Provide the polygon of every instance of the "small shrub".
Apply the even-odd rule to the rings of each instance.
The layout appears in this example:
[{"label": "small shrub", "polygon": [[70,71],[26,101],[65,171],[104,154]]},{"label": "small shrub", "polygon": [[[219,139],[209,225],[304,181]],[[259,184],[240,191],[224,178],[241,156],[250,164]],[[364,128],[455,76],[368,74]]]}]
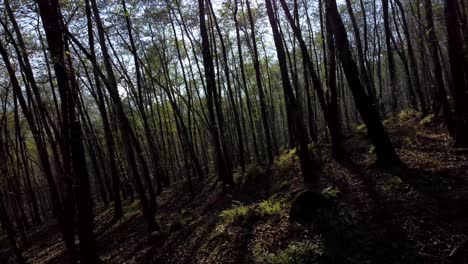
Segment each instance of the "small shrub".
[{"label": "small shrub", "polygon": [[253,253],[254,261],[255,263],[270,264],[295,264],[318,263],[319,258],[324,252],[323,245],[318,241],[311,242],[310,240],[305,242],[294,242],[288,245],[288,247],[275,253],[268,253],[267,250],[258,244],[254,246]]},{"label": "small shrub", "polygon": [[259,204],[259,209],[261,214],[269,216],[280,213],[283,209],[284,208],[284,204],[280,201],[278,201],[274,202],[270,200],[266,200]]}]

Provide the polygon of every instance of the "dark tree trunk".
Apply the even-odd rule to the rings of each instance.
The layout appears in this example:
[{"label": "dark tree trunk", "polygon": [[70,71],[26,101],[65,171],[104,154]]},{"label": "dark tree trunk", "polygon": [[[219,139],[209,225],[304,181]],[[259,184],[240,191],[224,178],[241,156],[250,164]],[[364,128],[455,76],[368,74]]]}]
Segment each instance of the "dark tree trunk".
[{"label": "dark tree trunk", "polygon": [[414,84],[415,91],[419,100],[420,106],[422,111],[424,115],[427,114],[428,110],[427,104],[421,87],[421,82],[419,76],[419,72],[415,54],[407,20],[404,8],[400,0],[395,0],[401,14],[402,19],[404,36],[405,36],[408,53],[410,67]]},{"label": "dark tree trunk", "polygon": [[[375,101],[375,96],[373,86],[370,79],[366,65],[364,52],[359,29],[354,13],[352,6],[351,0],[346,0],[346,5],[350,16],[351,22],[353,28],[353,32],[356,43],[356,47],[358,55],[359,64],[361,80],[366,86],[368,95]],[[363,10],[363,16],[365,16],[365,10]],[[366,31],[366,28],[363,29]],[[366,24],[366,20],[364,23]],[[365,19],[365,17],[362,18]]]},{"label": "dark tree trunk", "polygon": [[468,148],[468,86],[465,77],[466,72],[464,61],[464,45],[461,33],[460,23],[462,24],[459,15],[460,11],[457,0],[446,0],[445,12],[446,24],[448,35],[448,49],[451,75],[453,83],[452,85],[454,92],[455,114],[455,145],[459,147]]},{"label": "dark tree trunk", "polygon": [[278,28],[278,24],[272,4],[270,0],[265,0],[269,21],[272,28],[275,45],[279,63],[283,90],[286,102],[286,107],[287,111],[290,115],[294,131],[294,135],[297,141],[298,152],[303,179],[305,184],[309,186],[313,191],[318,191],[320,187],[319,168],[320,167],[316,158],[308,149],[308,142],[306,129],[303,122],[302,114],[299,109],[296,97],[290,82],[286,61],[287,61],[284,47],[280,32]]},{"label": "dark tree trunk", "polygon": [[431,0],[423,0],[426,14],[426,19],[427,35],[429,44],[429,48],[431,56],[431,60],[433,68],[435,81],[434,86],[432,93],[432,103],[433,111],[437,116],[441,110],[446,125],[448,130],[451,135],[454,135],[454,122],[452,114],[447,97],[447,93],[445,88],[439,54],[438,42],[433,19],[432,2]]},{"label": "dark tree trunk", "polygon": [[235,0],[234,13],[234,20],[236,31],[236,36],[237,50],[239,58],[240,68],[241,74],[242,86],[244,90],[246,99],[248,114],[248,118],[252,134],[253,147],[254,151],[255,157],[259,157],[258,145],[257,141],[257,137],[253,120],[252,115],[252,109],[250,97],[248,89],[247,81],[246,77],[245,70],[243,55],[241,42],[240,29],[239,22],[237,17],[238,9],[238,0]]},{"label": "dark tree trunk", "polygon": [[112,182],[112,189],[113,191],[112,196],[114,203],[114,220],[120,219],[123,215],[120,192],[120,178],[116,163],[115,150],[115,143],[110,125],[104,97],[96,61],[96,58],[94,44],[94,36],[92,28],[91,8],[88,0],[85,1],[86,8],[86,12],[89,44],[90,48],[91,61],[93,66],[93,73],[97,96],[97,102],[102,120],[109,164],[110,171]]},{"label": "dark tree trunk", "polygon": [[[97,5],[96,0],[91,0],[91,5],[98,31],[99,41],[107,74],[107,78],[102,77],[109,92],[109,94],[114,104],[118,120],[119,129],[127,159],[137,190],[140,200],[144,216],[147,222],[149,232],[160,228],[155,221],[155,208],[152,207],[150,201],[148,201],[143,184],[140,178],[135,152],[139,153],[142,155],[140,143],[136,139],[134,132],[124,111],[122,102],[119,95],[117,87],[117,83],[107,47],[105,37],[105,33]],[[132,145],[136,148],[134,153]]]},{"label": "dark tree trunk", "polygon": [[[21,249],[18,247],[16,239],[15,231],[13,227],[13,225],[7,213],[5,206],[2,192],[0,190],[0,222],[2,227],[6,232],[8,239],[10,242],[12,250],[13,250],[16,257],[16,260],[18,264],[23,264],[27,263],[27,262],[23,256]],[[1,159],[4,160],[6,159]]]},{"label": "dark tree trunk", "polygon": [[206,25],[205,12],[205,0],[198,0],[200,25],[200,30],[202,42],[202,49],[204,69],[205,72],[207,105],[209,114],[209,127],[215,151],[215,160],[216,158],[218,177],[222,182],[224,187],[234,184],[232,172],[227,165],[221,141],[220,132],[223,128],[219,127],[221,120],[217,119],[216,111],[221,108],[214,105],[220,103],[216,99],[216,83],[213,60],[211,53],[208,32]]},{"label": "dark tree trunk", "polygon": [[389,167],[402,164],[402,163],[395,151],[389,138],[385,131],[379,116],[375,105],[373,105],[371,100],[367,94],[359,79],[359,73],[358,68],[354,60],[353,60],[345,28],[337,9],[336,0],[328,0],[326,6],[326,11],[331,27],[332,32],[335,37],[336,46],[341,63],[357,107],[366,125],[370,137],[375,145],[377,158],[377,164],[385,167]]},{"label": "dark tree trunk", "polygon": [[62,104],[62,139],[64,143],[63,150],[63,158],[67,174],[73,177],[74,183],[77,187],[74,192],[76,199],[76,207],[78,212],[77,225],[77,229],[80,240],[80,260],[84,263],[95,263],[99,262],[96,252],[94,241],[93,220],[93,203],[91,197],[89,179],[86,165],[82,135],[81,125],[76,113],[77,92],[78,87],[73,77],[68,71],[67,66],[72,67],[69,54],[67,61],[65,58],[66,44],[66,38],[64,39],[67,30],[63,24],[57,0],[48,1],[44,0],[38,1],[40,14],[43,24],[48,44],[48,48],[52,59]]},{"label": "dark tree trunk", "polygon": [[[332,142],[332,153],[333,157],[339,160],[344,158],[346,155],[346,151],[344,150],[340,123],[338,115],[339,111],[337,102],[336,85],[335,81],[329,82],[330,94],[330,100],[326,101],[322,86],[322,83],[316,72],[300,29],[294,22],[294,20],[290,13],[289,9],[286,4],[285,0],[281,0],[281,3],[289,23],[292,28],[295,35],[298,40],[304,62],[307,66],[307,69],[311,75],[312,82],[316,92],[322,109],[325,116],[325,120],[330,131]],[[328,74],[331,72],[327,72],[327,77],[331,80],[331,78],[335,79],[336,75],[330,76]],[[336,65],[329,65],[335,69]]]},{"label": "dark tree trunk", "polygon": [[246,0],[246,5],[249,19],[252,43],[253,57],[253,61],[255,72],[256,83],[259,94],[260,105],[260,109],[262,118],[262,122],[265,133],[265,137],[267,149],[266,148],[269,165],[273,163],[273,159],[271,137],[271,132],[268,120],[268,114],[266,102],[264,89],[263,87],[261,74],[260,67],[259,56],[258,52],[257,45],[255,26],[253,19],[252,12],[250,6],[250,1]]},{"label": "dark tree trunk", "polygon": [[49,188],[51,203],[52,203],[53,213],[58,219],[59,224],[68,252],[70,262],[72,263],[76,262],[76,255],[74,241],[73,221],[70,221],[63,212],[62,204],[52,171],[52,166],[49,159],[46,144],[43,139],[43,136],[36,124],[35,118],[22,93],[21,88],[12,66],[8,55],[1,42],[0,43],[0,52],[8,72],[9,77],[21,107],[23,113],[27,121],[37,148],[39,157],[44,175],[45,175]]},{"label": "dark tree trunk", "polygon": [[382,0],[383,15],[383,19],[385,32],[385,41],[386,45],[387,59],[389,70],[389,87],[391,95],[391,108],[394,114],[397,110],[398,106],[398,102],[397,93],[400,92],[398,88],[395,63],[393,52],[393,48],[391,44],[392,32],[390,27],[389,10],[389,0]]}]

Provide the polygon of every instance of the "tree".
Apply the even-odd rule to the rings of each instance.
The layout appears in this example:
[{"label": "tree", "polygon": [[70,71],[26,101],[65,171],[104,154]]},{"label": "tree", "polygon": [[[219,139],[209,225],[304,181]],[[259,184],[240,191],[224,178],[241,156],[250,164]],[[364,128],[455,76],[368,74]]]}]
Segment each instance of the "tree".
[{"label": "tree", "polygon": [[369,136],[372,140],[375,147],[377,159],[377,164],[384,167],[398,166],[402,164],[392,145],[392,144],[383,126],[376,108],[369,97],[366,93],[359,79],[359,73],[358,68],[352,56],[345,28],[337,9],[336,0],[328,0],[326,3],[326,14],[329,20],[332,32],[335,38],[336,46],[340,60],[356,105],[360,113],[367,128]]},{"label": "tree", "polygon": [[202,42],[202,49],[204,69],[206,84],[206,93],[209,116],[209,127],[214,147],[217,165],[218,176],[224,187],[231,186],[235,183],[232,176],[232,172],[228,164],[226,153],[226,149],[222,147],[224,139],[221,137],[223,129],[222,122],[223,122],[222,113],[220,113],[220,106],[215,105],[220,103],[216,98],[217,96],[215,75],[212,54],[211,56],[210,44],[205,16],[205,0],[198,0],[200,30]]},{"label": "tree", "polygon": [[289,78],[288,70],[286,62],[286,55],[281,35],[280,34],[277,21],[275,15],[272,4],[270,0],[265,0],[269,21],[272,28],[274,40],[280,68],[283,91],[286,102],[286,111],[290,114],[292,123],[292,129],[288,133],[293,133],[297,141],[298,152],[303,179],[306,185],[310,185],[311,189],[318,190],[319,186],[319,165],[317,160],[308,149],[308,142],[307,135],[303,121],[302,114],[299,110],[297,100],[291,85]]},{"label": "tree", "polygon": [[448,49],[451,75],[452,79],[452,85],[454,92],[455,114],[455,129],[454,133],[455,139],[455,145],[465,148],[468,147],[468,85],[466,82],[466,76],[465,76],[467,69],[464,68],[465,65],[463,60],[464,56],[464,45],[461,33],[458,1],[454,0],[446,0],[445,9],[445,15],[448,39]]},{"label": "tree", "polygon": [[50,2],[43,0],[38,1],[40,14],[46,35],[49,51],[52,58],[55,73],[61,99],[62,122],[61,133],[63,145],[63,158],[66,173],[73,177],[74,183],[77,187],[75,192],[78,215],[77,228],[80,239],[80,260],[85,263],[98,263],[94,241],[92,204],[89,181],[84,152],[81,125],[76,115],[77,91],[78,87],[73,79],[69,74],[70,68],[70,56],[66,60],[65,55],[67,51],[65,34],[67,30],[62,22],[58,1],[54,0]]},{"label": "tree", "polygon": [[452,114],[447,97],[443,78],[441,62],[440,63],[439,53],[438,42],[433,19],[432,2],[431,0],[424,0],[423,3],[426,14],[425,15],[427,31],[427,36],[429,44],[429,48],[431,56],[431,61],[434,73],[434,87],[431,92],[432,94],[432,104],[433,112],[437,114],[442,113],[443,118],[450,134],[453,135],[454,133],[454,122]]}]

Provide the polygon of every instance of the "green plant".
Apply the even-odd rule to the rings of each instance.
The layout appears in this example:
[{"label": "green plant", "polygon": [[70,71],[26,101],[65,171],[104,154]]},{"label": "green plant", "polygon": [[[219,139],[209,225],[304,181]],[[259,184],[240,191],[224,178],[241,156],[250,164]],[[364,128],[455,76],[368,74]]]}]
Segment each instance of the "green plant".
[{"label": "green plant", "polygon": [[322,192],[323,195],[328,198],[335,199],[340,195],[340,190],[332,186],[328,186],[330,187],[325,188]]},{"label": "green plant", "polygon": [[369,154],[373,154],[375,151],[375,146],[373,145],[372,144],[369,148],[368,152]]},{"label": "green plant", "polygon": [[388,179],[383,185],[383,190],[386,192],[394,192],[400,190],[402,187],[403,189],[403,182],[400,178],[395,176]]},{"label": "green plant", "polygon": [[361,132],[365,130],[367,128],[365,124],[361,124],[360,126],[359,124],[356,128],[357,130]]},{"label": "green plant", "polygon": [[288,245],[288,247],[275,253],[269,253],[265,248],[258,244],[254,246],[253,253],[254,261],[255,263],[270,264],[295,264],[316,263],[318,262],[318,258],[322,255],[324,251],[322,243],[319,241],[306,241],[304,242],[294,242]]},{"label": "green plant", "polygon": [[244,218],[247,213],[249,209],[248,207],[237,201],[233,201],[233,207],[230,209],[225,210],[221,212],[219,216],[227,223],[231,223],[239,221]]},{"label": "green plant", "polygon": [[[292,176],[298,172],[297,169],[297,161],[296,148],[289,150],[286,151],[278,157],[275,161],[276,173],[277,171],[278,175],[285,176]],[[291,177],[287,177],[288,179]]]},{"label": "green plant", "polygon": [[261,214],[270,216],[271,215],[277,214],[283,210],[284,206],[284,204],[280,201],[278,201],[274,202],[270,200],[266,200],[259,204],[259,209]]},{"label": "green plant", "polygon": [[406,109],[401,111],[398,116],[401,122],[405,122],[410,120],[414,118],[419,116],[421,114],[416,111],[412,109]]},{"label": "green plant", "polygon": [[419,123],[419,125],[421,125],[422,126],[432,122],[434,118],[434,116],[435,115],[431,114],[429,115],[428,115],[422,119]]}]

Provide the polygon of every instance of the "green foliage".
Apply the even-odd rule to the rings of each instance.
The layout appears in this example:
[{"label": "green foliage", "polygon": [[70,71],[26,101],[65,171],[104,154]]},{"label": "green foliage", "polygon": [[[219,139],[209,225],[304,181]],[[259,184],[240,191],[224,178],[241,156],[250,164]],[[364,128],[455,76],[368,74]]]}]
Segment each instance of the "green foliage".
[{"label": "green foliage", "polygon": [[260,219],[265,216],[271,216],[279,213],[284,210],[285,204],[282,200],[274,201],[271,199],[262,202],[255,207],[251,207],[243,205],[242,203],[234,200],[232,208],[222,211],[219,216],[221,217],[226,224],[232,224],[232,223],[245,225],[250,224]]},{"label": "green foliage", "polygon": [[258,244],[254,246],[253,253],[254,261],[255,263],[270,264],[297,264],[314,263],[318,263],[318,259],[324,252],[323,244],[318,241],[307,241],[305,242],[294,242],[288,245],[288,247],[275,253],[268,253],[265,248]]},{"label": "green foliage", "polygon": [[420,115],[421,114],[413,109],[405,109],[407,110],[403,110],[399,113],[398,117],[401,123],[402,122],[407,122],[420,116]]},{"label": "green foliage", "polygon": [[356,127],[357,131],[362,132],[364,132],[366,129],[366,125],[365,124],[361,124]]},{"label": "green foliage", "polygon": [[428,115],[422,119],[419,123],[419,125],[423,126],[430,123],[434,120],[434,116],[435,115],[432,114]]},{"label": "green foliage", "polygon": [[295,148],[290,150],[286,150],[284,153],[279,156],[275,162],[275,165],[277,170],[280,175],[290,175],[294,170],[296,166],[297,157],[296,153],[296,149]]},{"label": "green foliage", "polygon": [[132,212],[133,213],[138,211],[138,209],[139,211],[141,207],[140,203],[135,201],[136,202],[134,202],[127,207],[126,209],[128,212]]},{"label": "green foliage", "polygon": [[330,186],[326,188],[322,191],[322,194],[326,197],[331,199],[335,199],[338,198],[341,192],[336,188],[332,186]]},{"label": "green foliage", "polygon": [[368,152],[369,154],[373,154],[375,151],[375,146],[373,145],[372,144],[369,148]]},{"label": "green foliage", "polygon": [[248,207],[243,205],[242,203],[237,201],[233,201],[233,207],[230,209],[222,211],[219,216],[223,219],[225,223],[231,223],[240,221],[240,220],[246,216],[249,209]]},{"label": "green foliage", "polygon": [[395,176],[390,178],[386,181],[385,182],[382,187],[385,192],[395,192],[403,188],[403,182],[400,178]]},{"label": "green foliage", "polygon": [[285,207],[283,202],[281,201],[277,201],[275,202],[270,199],[271,200],[266,200],[259,204],[259,209],[261,214],[265,216],[269,216],[280,213],[284,208]]}]

